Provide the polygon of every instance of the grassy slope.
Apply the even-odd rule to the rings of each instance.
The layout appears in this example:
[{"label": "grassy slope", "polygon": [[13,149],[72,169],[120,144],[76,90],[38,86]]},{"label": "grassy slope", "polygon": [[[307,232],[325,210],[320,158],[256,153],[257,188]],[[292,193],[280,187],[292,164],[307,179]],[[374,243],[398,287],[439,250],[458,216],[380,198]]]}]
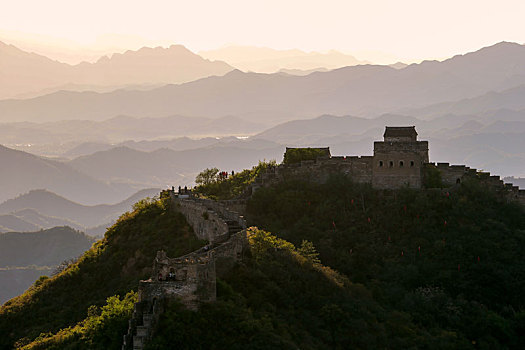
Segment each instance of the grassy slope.
[{"label": "grassy slope", "polygon": [[42,278],[24,294],[7,302],[0,310],[0,330],[4,336],[0,337],[0,349],[11,349],[14,342],[24,338],[19,344],[27,343],[44,332],[56,332],[63,328],[73,326],[85,318],[91,305],[104,306],[107,298],[116,294],[125,295],[128,291],[136,289],[139,280],[148,277],[156,251],[164,248],[170,256],[182,255],[199,247],[202,243],[196,239],[182,216],[170,210],[168,202],[160,200],[149,203],[143,200],[137,204],[133,212],[124,214],[115,225],[108,229],[104,238],[96,243],[77,262],[55,277],[48,279]]}]

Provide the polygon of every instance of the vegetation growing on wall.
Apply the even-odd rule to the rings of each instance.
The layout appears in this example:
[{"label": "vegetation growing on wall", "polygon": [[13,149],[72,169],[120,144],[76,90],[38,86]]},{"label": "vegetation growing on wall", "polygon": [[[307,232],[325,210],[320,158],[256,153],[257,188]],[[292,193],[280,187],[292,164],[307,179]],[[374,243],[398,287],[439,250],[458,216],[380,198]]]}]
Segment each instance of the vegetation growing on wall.
[{"label": "vegetation growing on wall", "polygon": [[[273,161],[261,162],[256,166],[242,171],[221,179],[217,175],[220,171],[217,169],[206,169],[197,175],[196,181],[199,185],[193,191],[209,198],[222,200],[234,198],[243,194],[246,189],[256,178],[260,174],[270,167],[278,166],[274,160]],[[215,175],[210,181],[198,181],[201,179],[207,178],[208,180],[211,173],[215,173]]]},{"label": "vegetation growing on wall", "polygon": [[301,161],[308,160],[314,160],[320,157],[330,156],[328,149],[320,148],[288,148],[284,156],[283,163],[286,164],[300,163]]},{"label": "vegetation growing on wall", "polygon": [[434,165],[432,164],[425,164],[424,168],[422,170],[423,182],[423,186],[426,188],[443,188],[444,186],[442,179],[441,173],[438,168]]}]

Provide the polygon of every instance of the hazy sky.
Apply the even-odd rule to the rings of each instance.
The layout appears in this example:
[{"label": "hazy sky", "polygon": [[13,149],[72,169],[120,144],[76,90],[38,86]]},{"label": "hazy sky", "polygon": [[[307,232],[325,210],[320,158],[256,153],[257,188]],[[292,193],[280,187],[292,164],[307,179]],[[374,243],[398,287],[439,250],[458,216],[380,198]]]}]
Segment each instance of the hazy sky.
[{"label": "hazy sky", "polygon": [[441,58],[478,49],[502,41],[525,42],[525,0],[442,0],[438,1],[416,0],[321,0],[212,0],[208,1],[196,0],[150,0],[146,1],[124,0],[23,0],[9,1],[3,0],[0,6],[0,39],[16,45],[17,41],[27,47],[33,44],[36,52],[45,46],[67,47],[71,50],[81,48],[99,51],[127,48],[133,49],[146,45],[182,44],[194,51],[210,49],[230,44],[266,46],[280,49],[297,48],[308,50],[324,50],[335,49],[354,54],[375,49],[404,59]]}]

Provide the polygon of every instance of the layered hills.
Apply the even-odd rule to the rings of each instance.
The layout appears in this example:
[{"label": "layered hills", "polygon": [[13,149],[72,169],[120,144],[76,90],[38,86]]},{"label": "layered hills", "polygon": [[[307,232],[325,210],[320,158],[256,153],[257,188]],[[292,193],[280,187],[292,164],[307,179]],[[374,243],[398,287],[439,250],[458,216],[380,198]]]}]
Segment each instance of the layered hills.
[{"label": "layered hills", "polygon": [[0,202],[26,192],[30,189],[47,189],[60,195],[64,195],[76,201],[84,203],[100,203],[100,201],[115,202],[127,196],[133,190],[129,188],[118,188],[79,172],[68,165],[58,161],[40,157],[24,152],[11,149],[0,145],[0,161],[3,165],[0,174]]},{"label": "layered hills", "polygon": [[0,204],[0,228],[4,231],[28,231],[67,225],[95,236],[102,235],[105,231],[122,213],[131,209],[133,204],[146,197],[152,197],[158,194],[161,189],[149,188],[138,192],[126,199],[116,204],[102,204],[90,206],[80,204],[46,190],[32,190],[24,194],[8,200]]},{"label": "layered hills", "polygon": [[94,63],[85,62],[75,65],[70,65],[58,62],[37,54],[23,51],[12,45],[8,45],[0,42],[0,59],[2,63],[0,70],[0,76],[2,83],[0,90],[0,99],[20,97],[28,97],[60,90],[82,90],[105,91],[128,87],[137,88],[166,84],[182,83],[213,75],[223,75],[234,68],[224,62],[207,60],[193,53],[181,45],[173,45],[168,48],[145,48],[135,51],[128,51],[122,54],[114,54],[110,57],[104,56]]},{"label": "layered hills", "polygon": [[[76,152],[67,155],[67,152],[82,143],[90,143],[92,147],[88,149],[103,150],[95,148],[102,143],[110,146],[129,145],[134,145],[133,148],[142,149],[137,143],[141,141],[158,141],[156,148],[146,147],[148,151],[164,147],[176,149],[182,149],[197,148],[203,145],[201,141],[192,143],[188,138],[220,137],[237,135],[246,136],[266,129],[265,123],[251,122],[232,116],[215,119],[202,117],[187,117],[175,115],[159,118],[138,118],[120,115],[103,121],[73,120],[64,120],[56,122],[41,123],[19,122],[2,124],[0,130],[0,136],[6,146],[35,154],[40,154],[48,156],[65,156],[69,158],[76,155],[81,155]],[[167,141],[185,137],[186,139],[175,140],[171,145]],[[162,146],[161,141],[165,142]]]},{"label": "layered hills", "polygon": [[230,114],[252,121],[275,122],[307,117],[314,117],[326,113],[340,115],[350,114],[364,116],[377,115],[409,108],[416,108],[438,103],[477,97],[492,91],[498,92],[525,85],[525,69],[522,63],[525,58],[525,46],[517,44],[504,42],[464,55],[459,55],[441,62],[431,61],[411,65],[403,69],[395,69],[387,66],[365,65],[341,68],[327,72],[316,72],[306,76],[293,76],[278,73],[270,74],[244,73],[236,69],[223,76],[206,78],[179,85],[170,85],[147,91],[129,91],[121,90],[109,93],[77,92],[61,92],[26,100],[0,101],[0,109],[4,121],[19,119],[41,121],[68,119],[106,119],[121,114],[139,116],[164,116],[176,113],[188,116],[222,117]]}]

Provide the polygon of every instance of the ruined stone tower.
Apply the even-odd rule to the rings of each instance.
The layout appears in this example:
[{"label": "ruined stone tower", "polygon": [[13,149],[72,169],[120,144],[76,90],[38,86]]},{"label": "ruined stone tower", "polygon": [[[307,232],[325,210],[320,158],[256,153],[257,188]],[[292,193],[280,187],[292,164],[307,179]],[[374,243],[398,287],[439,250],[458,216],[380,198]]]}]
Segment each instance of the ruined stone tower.
[{"label": "ruined stone tower", "polygon": [[421,188],[422,184],[422,173],[423,165],[429,162],[428,151],[428,141],[418,141],[415,126],[407,127],[386,127],[384,135],[384,141],[378,141],[374,142],[374,151],[372,171],[372,184],[374,188],[398,188],[406,186],[413,188]]}]

